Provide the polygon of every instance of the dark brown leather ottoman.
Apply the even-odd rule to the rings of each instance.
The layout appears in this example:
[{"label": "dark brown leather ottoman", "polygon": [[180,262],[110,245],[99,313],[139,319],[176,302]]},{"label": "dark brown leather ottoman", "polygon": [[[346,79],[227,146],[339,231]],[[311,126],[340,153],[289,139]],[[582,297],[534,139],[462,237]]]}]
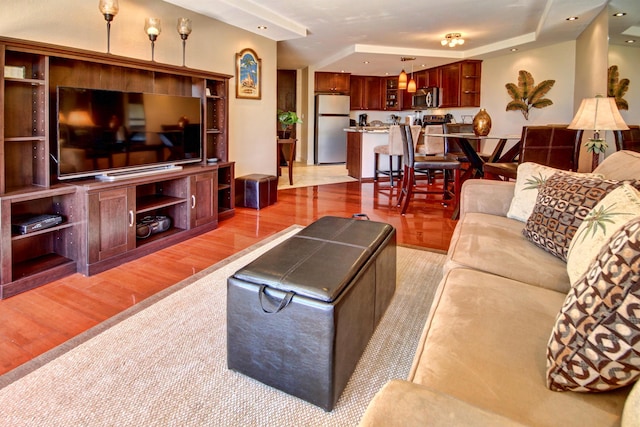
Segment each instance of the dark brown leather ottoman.
[{"label": "dark brown leather ottoman", "polygon": [[393,296],[396,283],[396,230],[388,224],[335,217],[323,217],[264,254],[228,279],[227,308],[227,357],[228,367],[278,389],[307,401],[328,411],[332,410],[355,368],[360,357]]},{"label": "dark brown leather ottoman", "polygon": [[277,202],[277,188],[278,180],[276,176],[259,174],[252,174],[236,178],[235,182],[236,196],[235,206],[259,209],[261,209]]}]

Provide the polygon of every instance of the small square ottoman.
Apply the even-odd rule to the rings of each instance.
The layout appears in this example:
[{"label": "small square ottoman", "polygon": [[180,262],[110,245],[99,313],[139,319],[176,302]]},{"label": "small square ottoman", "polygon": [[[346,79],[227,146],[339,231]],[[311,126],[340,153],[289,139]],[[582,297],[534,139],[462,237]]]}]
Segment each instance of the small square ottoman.
[{"label": "small square ottoman", "polygon": [[396,283],[396,230],[388,224],[335,217],[323,217],[286,241],[271,249],[228,279],[227,305],[227,360],[229,368],[318,406],[330,412],[342,393],[377,325],[393,297]]},{"label": "small square ottoman", "polygon": [[235,182],[236,194],[236,206],[258,209],[261,209],[277,202],[277,187],[278,181],[277,176],[260,174],[252,174],[236,178]]}]

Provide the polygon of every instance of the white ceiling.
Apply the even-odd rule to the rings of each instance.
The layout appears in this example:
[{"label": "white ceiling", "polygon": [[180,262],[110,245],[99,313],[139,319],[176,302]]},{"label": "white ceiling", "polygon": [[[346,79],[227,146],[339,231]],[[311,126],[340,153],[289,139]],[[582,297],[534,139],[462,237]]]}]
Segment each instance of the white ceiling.
[{"label": "white ceiling", "polygon": [[[610,18],[610,43],[622,43],[630,38],[636,39],[635,46],[640,47],[640,0],[449,0],[445,1],[419,0],[164,0],[171,3],[266,37],[278,41],[278,69],[297,69],[311,66],[318,70],[349,72],[353,74],[372,75],[398,74],[401,68],[419,70],[463,59],[474,58],[482,59],[507,53],[512,48],[524,50],[570,40],[575,40],[608,3],[610,16],[614,11],[628,12],[623,18]],[[453,32],[462,33],[466,44],[455,48],[443,47],[440,42],[444,35]],[[416,61],[400,62],[402,56],[416,57]],[[578,16],[576,21],[566,21],[568,16]],[[267,26],[267,30],[258,30],[259,25]]]}]

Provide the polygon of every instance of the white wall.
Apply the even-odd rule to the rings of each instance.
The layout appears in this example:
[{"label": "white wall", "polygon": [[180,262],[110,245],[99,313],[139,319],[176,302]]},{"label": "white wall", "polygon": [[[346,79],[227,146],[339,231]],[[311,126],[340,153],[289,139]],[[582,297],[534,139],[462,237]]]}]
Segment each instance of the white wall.
[{"label": "white wall", "polygon": [[640,124],[640,48],[635,47],[615,46],[609,46],[608,62],[609,66],[614,65],[618,65],[619,75],[619,79],[628,78],[630,81],[629,88],[624,97],[627,101],[629,105],[629,110],[621,110],[620,113],[627,124]]},{"label": "white wall", "polygon": [[[111,34],[111,53],[115,55],[151,60],[150,42],[143,29],[145,17],[159,17],[162,21],[162,31],[155,45],[155,62],[182,65],[182,42],[176,30],[177,17],[189,17],[193,23],[193,31],[187,40],[186,51],[186,65],[192,68],[235,76],[235,54],[245,48],[253,48],[262,60],[262,100],[235,99],[235,78],[230,79],[229,106],[229,149],[230,159],[236,162],[236,176],[252,173],[264,173],[275,174],[276,160],[274,118],[276,114],[276,42],[254,34],[161,1],[153,0],[119,0],[120,10],[112,23]],[[106,52],[106,22],[98,9],[98,0],[23,0],[19,1],[3,1],[0,17],[0,36],[31,40],[101,52]]]}]

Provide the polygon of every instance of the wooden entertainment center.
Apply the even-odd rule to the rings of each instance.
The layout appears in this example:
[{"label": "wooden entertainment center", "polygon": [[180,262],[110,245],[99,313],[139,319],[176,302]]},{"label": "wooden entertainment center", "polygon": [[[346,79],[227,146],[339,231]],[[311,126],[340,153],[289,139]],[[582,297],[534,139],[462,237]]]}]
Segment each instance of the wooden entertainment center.
[{"label": "wooden entertainment center", "polygon": [[[234,215],[234,163],[228,159],[228,107],[229,75],[35,42],[0,37],[1,88],[0,149],[0,300],[76,272],[91,275],[215,228],[219,221]],[[177,170],[145,176],[126,177],[113,182],[102,182],[92,178],[58,181],[56,164],[56,89],[62,86],[199,97],[202,101],[202,161]],[[62,214],[62,223],[22,234],[12,231],[12,225],[23,215]],[[169,229],[145,239],[136,239],[136,224],[147,215],[166,215],[172,220]],[[215,158],[219,160],[209,163],[206,159]]]}]

